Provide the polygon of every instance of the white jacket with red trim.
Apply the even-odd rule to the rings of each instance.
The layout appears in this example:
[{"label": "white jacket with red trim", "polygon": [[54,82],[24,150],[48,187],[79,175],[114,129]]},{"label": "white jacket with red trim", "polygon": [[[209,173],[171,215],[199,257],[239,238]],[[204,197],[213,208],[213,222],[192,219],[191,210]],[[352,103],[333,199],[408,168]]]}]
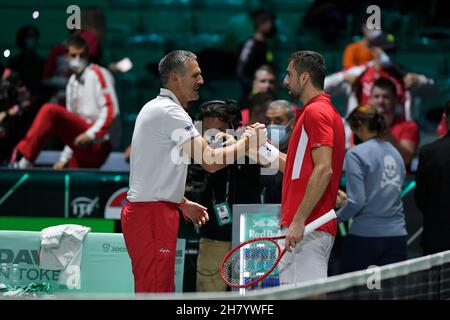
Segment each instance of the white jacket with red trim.
[{"label": "white jacket with red trim", "polygon": [[[92,139],[99,141],[109,139],[108,130],[111,125],[113,120],[118,116],[119,112],[118,102],[114,86],[114,80],[112,75],[107,69],[95,64],[89,64],[79,78],[74,74],[70,77],[66,87],[66,109],[79,115],[92,124],[85,133]],[[72,155],[72,151],[67,145],[60,157],[61,161],[67,162]]]}]

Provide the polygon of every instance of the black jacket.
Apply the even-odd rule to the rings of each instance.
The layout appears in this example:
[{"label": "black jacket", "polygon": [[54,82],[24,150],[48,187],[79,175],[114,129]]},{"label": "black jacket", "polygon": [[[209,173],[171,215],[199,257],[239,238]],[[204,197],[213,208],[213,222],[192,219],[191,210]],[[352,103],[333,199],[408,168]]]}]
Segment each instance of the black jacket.
[{"label": "black jacket", "polygon": [[423,234],[422,241],[425,251],[436,251],[450,250],[450,133],[448,135],[430,144],[423,146],[419,152],[419,165],[416,177],[415,199],[417,204],[423,215]]},{"label": "black jacket", "polygon": [[[225,201],[225,194],[227,179],[229,183],[228,205],[232,211],[233,204],[245,204],[260,203],[260,187],[259,183],[260,175],[260,168],[257,164],[246,164],[236,164],[230,165],[212,174],[204,172],[205,176],[202,183],[205,186],[198,196],[191,197],[208,208],[209,220],[205,225],[200,228],[200,235],[210,239],[224,241],[231,241],[232,235],[232,223],[221,226],[219,226],[213,207],[213,193],[217,204]],[[198,177],[200,172],[196,173]],[[201,168],[196,170],[202,170]]]}]

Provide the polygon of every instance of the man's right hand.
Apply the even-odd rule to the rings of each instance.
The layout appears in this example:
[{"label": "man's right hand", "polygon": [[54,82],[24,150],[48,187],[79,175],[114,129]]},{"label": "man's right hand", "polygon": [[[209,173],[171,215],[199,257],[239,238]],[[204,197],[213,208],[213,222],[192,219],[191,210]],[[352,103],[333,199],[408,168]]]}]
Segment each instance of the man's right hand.
[{"label": "man's right hand", "polygon": [[339,189],[338,190],[337,197],[335,205],[336,208],[339,208],[344,205],[347,201],[347,194],[343,191]]},{"label": "man's right hand", "polygon": [[53,168],[55,170],[59,170],[63,169],[66,165],[66,162],[62,161],[57,161],[59,162],[54,163]]}]

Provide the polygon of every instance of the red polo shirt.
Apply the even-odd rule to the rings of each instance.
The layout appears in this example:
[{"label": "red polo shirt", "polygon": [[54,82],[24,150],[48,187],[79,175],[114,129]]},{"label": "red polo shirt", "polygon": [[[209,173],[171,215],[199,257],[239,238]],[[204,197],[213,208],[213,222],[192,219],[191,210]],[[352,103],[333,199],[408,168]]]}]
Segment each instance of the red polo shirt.
[{"label": "red polo shirt", "polygon": [[[321,146],[328,146],[333,148],[332,159],[332,167],[333,173],[330,181],[322,197],[307,219],[306,224],[322,216],[335,207],[337,192],[339,187],[345,152],[345,135],[343,122],[341,117],[332,104],[329,95],[322,93],[311,99],[300,111],[297,115],[296,125],[291,136],[286,159],[285,171],[283,179],[282,200],[282,226],[289,226],[304,197],[309,180],[314,168],[311,150]],[[336,236],[337,225],[336,218],[317,229]]]}]

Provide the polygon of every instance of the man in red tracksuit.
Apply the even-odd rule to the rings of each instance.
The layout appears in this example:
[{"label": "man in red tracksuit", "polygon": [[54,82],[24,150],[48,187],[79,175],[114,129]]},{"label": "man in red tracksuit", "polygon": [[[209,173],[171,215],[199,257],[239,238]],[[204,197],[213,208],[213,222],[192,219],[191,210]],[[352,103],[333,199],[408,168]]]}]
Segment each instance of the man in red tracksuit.
[{"label": "man in red tracksuit", "polygon": [[66,87],[66,108],[53,103],[47,103],[42,106],[26,136],[20,141],[16,147],[11,160],[14,167],[22,169],[30,168],[51,135],[55,136],[66,144],[58,162],[53,165],[54,169],[60,169],[64,167],[100,167],[106,160],[111,150],[111,146],[109,130],[119,111],[117,99],[111,74],[105,69],[97,65],[88,62],[88,49],[86,41],[78,35],[73,35],[68,42],[68,52],[69,66],[73,72]]}]

